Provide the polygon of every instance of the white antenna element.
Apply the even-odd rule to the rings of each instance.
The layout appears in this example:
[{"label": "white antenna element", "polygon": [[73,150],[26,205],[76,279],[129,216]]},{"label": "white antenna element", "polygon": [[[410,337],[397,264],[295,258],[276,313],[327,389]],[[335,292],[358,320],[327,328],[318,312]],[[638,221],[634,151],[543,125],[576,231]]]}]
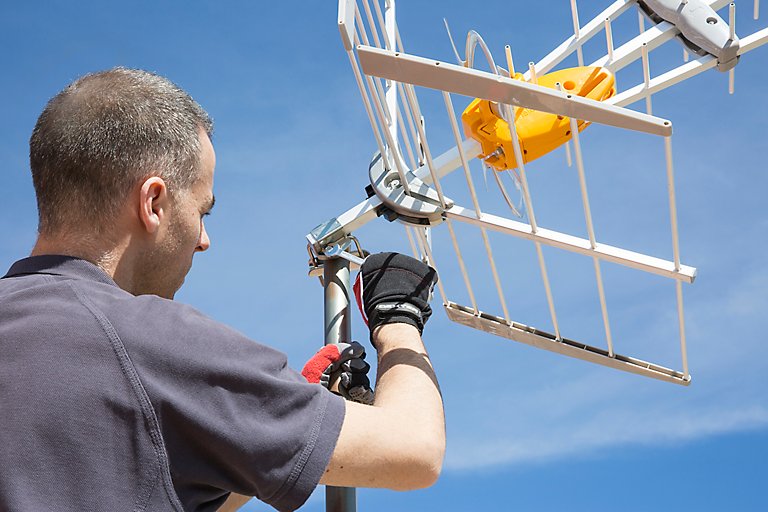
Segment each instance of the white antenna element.
[{"label": "white antenna element", "polygon": [[505,55],[509,73],[510,78],[514,78],[515,73],[515,69],[510,45],[505,45]]},{"label": "white antenna element", "polygon": [[[534,212],[533,205],[527,179],[522,149],[521,149],[513,114],[510,107],[505,104],[500,105],[502,113],[502,117],[507,121],[511,132],[511,138],[515,159],[518,165],[524,196],[524,200],[526,207],[526,211],[531,228],[531,232],[535,235],[538,229]],[[549,278],[541,247],[541,242],[534,240],[538,261],[547,299],[549,309],[557,341],[562,339],[553,300]]]},{"label": "white antenna element", "polygon": [[[735,13],[735,3],[731,2],[729,5],[729,41],[736,41],[735,26],[735,22],[736,18]],[[734,94],[735,71],[735,67],[729,70],[729,94]]]},{"label": "white antenna element", "polygon": [[[435,260],[431,249],[431,245],[424,229],[416,228],[413,230],[418,234],[416,238],[420,248],[421,252],[427,256],[427,259],[426,263],[428,264],[437,270],[438,266]],[[443,284],[438,280],[437,286],[442,300],[445,304],[447,300]]]},{"label": "white antenna element", "polygon": [[[394,51],[395,31],[395,2],[389,2],[385,9],[386,14],[384,23],[385,29],[384,33],[385,37],[386,46],[388,50]],[[397,113],[398,109],[397,100],[397,90],[396,83],[388,82],[386,92],[386,102],[389,113]],[[390,133],[394,143],[393,151],[397,152],[398,145],[397,140],[397,136],[398,115],[391,116],[390,121]],[[377,14],[381,19],[381,13],[379,7],[379,3],[375,2],[377,9]]]},{"label": "white antenna element", "polygon": [[[595,249],[597,245],[592,218],[590,205],[589,201],[580,142],[580,138],[577,120],[571,117],[570,122],[571,132],[573,136],[574,149],[582,198],[582,201],[591,249]],[[615,356],[612,337],[608,315],[602,276],[599,259],[593,255],[593,260],[595,271],[602,316],[608,348],[608,354],[610,358]]]},{"label": "white antenna element", "polygon": [[[575,40],[578,40],[580,36],[580,27],[578,14],[578,10],[576,0],[570,0],[571,8],[572,18],[574,30],[574,36]],[[580,44],[577,48],[577,57],[579,67],[584,65],[582,50]]]},{"label": "white antenna element", "polygon": [[[566,141],[564,145],[565,147],[567,165],[568,167],[572,167],[572,159],[570,146],[570,142]],[[559,81],[555,85],[556,89],[561,92],[563,91],[562,85]],[[573,132],[573,128],[571,131]]]},{"label": "white antenna element", "polygon": [[650,73],[649,56],[648,52],[647,43],[643,43],[642,48],[642,59],[644,82],[645,87],[646,91],[646,112],[650,115],[652,115],[652,109],[650,89]]},{"label": "white antenna element", "polygon": [[[713,67],[732,73],[736,58],[768,42],[768,28],[740,38],[736,36],[734,6],[729,7],[729,47],[705,49],[685,48],[697,54],[680,66],[652,78],[648,59],[652,50],[673,39],[683,38],[691,42],[691,29],[703,38],[702,48],[715,39],[710,28],[686,24],[662,11],[662,0],[617,0],[581,27],[575,0],[570,2],[574,33],[536,63],[530,62],[522,80],[516,79],[511,46],[503,48],[508,72],[496,66],[490,51],[477,31],[469,31],[462,60],[446,26],[458,65],[408,54],[403,47],[395,19],[395,0],[387,0],[383,12],[379,0],[363,0],[360,13],[354,0],[340,0],[340,31],[379,151],[386,180],[371,183],[372,196],[320,226],[307,236],[310,246],[318,253],[380,216],[405,223],[410,248],[436,265],[435,255],[445,264],[444,251],[454,251],[460,277],[442,273],[438,288],[448,317],[453,321],[500,336],[565,355],[686,386],[691,380],[688,366],[682,284],[694,282],[697,270],[681,262],[671,142],[672,122],[652,115],[651,95]],[[664,137],[673,260],[603,244],[596,234],[588,190],[580,132],[589,122]],[[608,285],[603,278],[602,262],[607,262],[674,280],[682,371],[621,354],[623,341],[612,332],[608,311]],[[534,157],[524,131],[517,123],[540,113],[554,114],[567,127],[566,152],[569,167],[575,160],[587,238],[548,229],[537,221],[527,172]],[[543,246],[591,258],[607,348],[575,341],[567,337],[567,308],[556,309],[556,296],[544,256]],[[504,288],[520,286],[502,275],[491,246],[490,231],[496,233],[495,244],[509,236],[533,242],[551,323],[551,333],[512,319]],[[607,53],[593,62],[594,73],[612,76],[639,59],[643,68],[643,82],[598,98],[580,94],[575,82],[549,76],[574,51],[583,65],[582,45],[604,29]],[[519,215],[498,173],[505,170],[520,183],[525,211],[524,221],[495,214],[492,206],[483,209],[469,168],[473,157],[492,168],[504,211]],[[477,139],[462,114],[464,133],[460,130],[451,94],[472,98],[489,109],[500,125],[508,127],[508,143],[489,146]],[[451,129],[453,147],[434,154],[426,132],[416,86],[440,91]],[[638,15],[641,33],[618,47],[613,46],[613,21],[636,5],[644,10]],[[471,262],[478,252],[487,263],[492,289],[484,290],[472,276],[479,266]],[[721,9],[729,2],[720,0],[688,0],[675,16],[685,16],[685,9]],[[467,189],[444,190],[443,177],[457,169],[463,169]],[[459,224],[479,230],[478,251],[460,237]],[[450,244],[432,246],[428,236],[444,222]],[[474,69],[474,52],[479,44],[491,70]],[[467,292],[469,307],[450,300],[456,283]],[[646,102],[646,114],[625,108],[643,98]],[[483,304],[485,291],[495,291],[499,304]],[[471,209],[456,203],[446,196],[468,197]],[[654,24],[645,30],[645,16]],[[445,181],[454,188],[457,181]]]},{"label": "white antenna element", "polygon": [[612,34],[611,19],[606,17],[605,22],[605,26],[606,40],[608,56],[608,60],[609,62],[613,61],[614,44]]},{"label": "white antenna element", "polygon": [[408,240],[412,253],[413,257],[419,259],[420,255],[416,247],[413,236],[411,232],[413,228],[407,224],[402,227],[404,227]]}]

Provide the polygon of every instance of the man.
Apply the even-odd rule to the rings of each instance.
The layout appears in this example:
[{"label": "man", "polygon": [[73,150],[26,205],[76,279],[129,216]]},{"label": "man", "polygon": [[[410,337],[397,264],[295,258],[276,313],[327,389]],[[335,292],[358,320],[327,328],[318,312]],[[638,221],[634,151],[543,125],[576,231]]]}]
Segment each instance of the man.
[{"label": "man", "polygon": [[394,253],[371,256],[363,266],[365,308],[378,358],[377,394],[373,407],[345,401],[286,367],[286,357],[172,300],[191,266],[193,255],[211,246],[203,220],[213,206],[215,154],[210,139],[212,124],[206,112],[183,91],[162,77],[142,71],[119,68],[79,78],[50,101],[39,118],[30,141],[30,163],[39,209],[39,236],[31,256],[15,263],[0,283],[0,509],[12,511],[69,510],[217,510],[232,493],[257,497],[280,510],[298,509],[317,485],[414,489],[431,485],[440,473],[445,443],[444,420],[439,388],[419,334],[431,312],[426,298],[436,278],[433,270],[417,261]]}]

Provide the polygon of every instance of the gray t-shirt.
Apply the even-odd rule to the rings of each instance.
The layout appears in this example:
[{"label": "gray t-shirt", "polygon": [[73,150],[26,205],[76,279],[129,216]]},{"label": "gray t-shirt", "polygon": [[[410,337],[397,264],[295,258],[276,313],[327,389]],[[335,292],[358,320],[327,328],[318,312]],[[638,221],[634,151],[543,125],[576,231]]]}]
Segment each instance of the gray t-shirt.
[{"label": "gray t-shirt", "polygon": [[318,483],[334,449],[345,412],[344,401],[286,366],[286,357],[205,316],[189,306],[150,295],[134,296],[118,287],[102,270],[87,261],[63,256],[38,256],[17,261],[0,281],[0,511],[72,510],[157,511],[214,511],[222,504],[230,492],[255,496],[282,511],[300,507]]}]

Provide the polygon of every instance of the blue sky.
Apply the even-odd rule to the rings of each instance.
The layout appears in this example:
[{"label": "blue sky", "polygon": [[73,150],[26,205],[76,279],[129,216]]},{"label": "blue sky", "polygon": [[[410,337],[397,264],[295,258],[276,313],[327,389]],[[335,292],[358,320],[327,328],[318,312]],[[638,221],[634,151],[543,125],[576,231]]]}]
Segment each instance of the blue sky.
[{"label": "blue sky", "polygon": [[[727,96],[727,76],[711,71],[654,97],[654,114],[673,120],[682,260],[700,271],[695,284],[684,286],[692,385],[684,388],[564,358],[452,324],[438,306],[425,335],[445,395],[449,448],[442,478],[432,489],[409,493],[359,490],[359,510],[645,510],[653,506],[686,506],[704,510],[760,510],[762,484],[768,471],[768,349],[766,345],[768,215],[763,205],[768,183],[763,154],[767,48],[746,55],[736,69],[736,96]],[[216,209],[207,222],[213,248],[197,258],[179,299],[287,354],[298,369],[322,341],[322,292],[317,280],[308,278],[304,234],[363,199],[367,165],[375,145],[336,26],[336,2],[93,2],[3,3],[0,7],[0,44],[4,47],[0,139],[4,183],[1,222],[0,267],[28,254],[35,237],[36,213],[27,160],[27,141],[36,118],[48,98],[81,74],[118,65],[148,69],[167,76],[190,92],[216,118]],[[582,134],[597,240],[672,259],[661,140],[593,125]],[[511,44],[518,67],[545,55],[572,31],[568,2],[495,2],[403,1],[398,4],[400,29],[407,51],[447,61],[454,60],[441,20],[446,16],[459,43],[470,28],[479,31],[501,62],[504,44]],[[680,368],[672,282],[604,264],[607,297],[617,351]],[[605,344],[590,260],[547,248],[545,252],[564,335],[593,344]],[[574,168],[566,167],[562,149],[529,166],[538,224],[579,236],[586,236]],[[492,235],[513,319],[552,330],[532,244]],[[482,309],[500,314],[476,230],[458,229]],[[439,94],[419,90],[432,151],[437,155],[453,144]],[[357,233],[368,250],[409,250],[402,227],[379,219]],[[443,226],[434,231],[436,252],[449,298],[467,303]],[[673,41],[650,57],[654,76],[682,60],[680,45]],[[505,214],[491,180],[487,189],[477,164],[473,174],[486,210]],[[637,34],[637,16],[632,10],[613,26],[616,45]],[[766,24],[751,20],[752,2],[739,2],[737,32],[743,36]],[[459,173],[444,180],[447,194],[467,204]],[[643,80],[637,64],[618,75],[620,89]],[[582,25],[610,2],[580,2]],[[587,62],[605,51],[599,35],[585,50]],[[306,504],[305,511],[324,510],[321,491]],[[368,338],[360,319],[354,318],[355,338]],[[453,97],[458,110],[469,101]],[[252,501],[247,510],[268,509]]]}]

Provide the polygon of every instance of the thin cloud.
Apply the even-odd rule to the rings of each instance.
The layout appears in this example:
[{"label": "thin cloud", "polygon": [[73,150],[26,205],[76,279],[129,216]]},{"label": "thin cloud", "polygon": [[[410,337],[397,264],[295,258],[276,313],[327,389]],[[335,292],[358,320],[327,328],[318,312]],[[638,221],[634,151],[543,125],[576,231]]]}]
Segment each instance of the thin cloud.
[{"label": "thin cloud", "polygon": [[753,406],[742,409],[723,410],[719,408],[685,411],[671,414],[657,415],[645,410],[618,411],[603,415],[599,418],[573,425],[566,422],[557,427],[548,428],[529,435],[496,440],[497,442],[481,441],[473,446],[467,444],[460,449],[451,451],[446,461],[446,469],[458,471],[485,468],[500,465],[519,465],[533,462],[540,463],[573,456],[583,456],[606,449],[613,449],[624,446],[675,444],[697,440],[709,436],[768,427],[768,407]]}]

